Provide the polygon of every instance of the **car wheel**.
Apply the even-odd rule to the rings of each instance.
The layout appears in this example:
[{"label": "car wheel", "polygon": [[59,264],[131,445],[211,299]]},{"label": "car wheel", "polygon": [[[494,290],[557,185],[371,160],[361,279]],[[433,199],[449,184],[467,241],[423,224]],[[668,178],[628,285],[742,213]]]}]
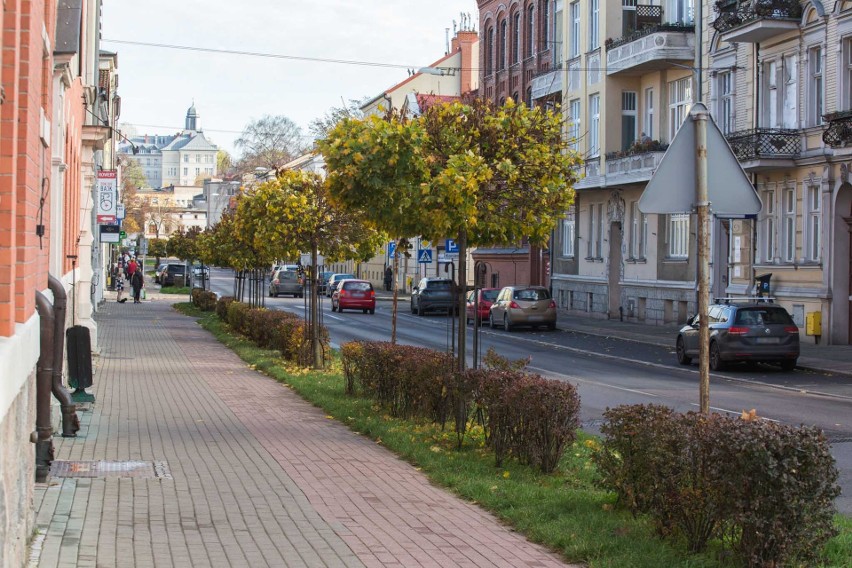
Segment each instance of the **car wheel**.
[{"label": "car wheel", "polygon": [[711,370],[716,371],[720,371],[724,369],[724,363],[722,359],[719,347],[717,343],[713,342],[710,346],[709,361],[709,365]]},{"label": "car wheel", "polygon": [[363,309],[363,313],[366,314],[367,314],[369,310],[367,309]]},{"label": "car wheel", "polygon": [[682,365],[690,365],[693,359],[687,355],[686,356],[684,342],[682,337],[678,337],[676,343],[676,350],[678,363]]},{"label": "car wheel", "polygon": [[786,360],[781,360],[781,369],[784,371],[790,371],[794,370],[797,364],[797,359],[790,359]]},{"label": "car wheel", "polygon": [[373,308],[368,310],[371,315],[375,314],[375,308]]},{"label": "car wheel", "polygon": [[495,324],[493,316],[493,314],[489,313],[488,324],[489,322],[489,327],[493,329],[494,328],[496,327]]},{"label": "car wheel", "polygon": [[511,331],[512,328],[510,324],[509,319],[507,314],[504,314],[503,321],[503,326],[504,330],[509,331]]},{"label": "car wheel", "polygon": [[411,314],[416,314],[416,311],[414,307],[413,302],[410,305],[410,310]]}]

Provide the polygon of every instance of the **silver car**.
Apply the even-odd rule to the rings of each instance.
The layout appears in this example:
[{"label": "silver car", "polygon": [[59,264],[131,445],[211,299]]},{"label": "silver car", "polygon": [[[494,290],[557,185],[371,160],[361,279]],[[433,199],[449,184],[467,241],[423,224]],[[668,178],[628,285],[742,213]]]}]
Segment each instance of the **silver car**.
[{"label": "silver car", "polygon": [[556,329],[557,309],[548,289],[541,286],[509,286],[502,289],[491,306],[489,314],[489,324],[492,328],[500,325],[507,331],[517,326],[522,325],[533,327],[546,327],[550,330]]},{"label": "silver car", "polygon": [[347,273],[335,273],[328,277],[327,283],[325,287],[325,295],[330,298],[333,294],[337,287],[340,281],[348,279],[357,279],[355,275]]},{"label": "silver car", "polygon": [[276,297],[282,294],[288,294],[298,298],[304,297],[304,288],[302,276],[296,270],[280,269],[275,271],[269,284],[269,297]]}]

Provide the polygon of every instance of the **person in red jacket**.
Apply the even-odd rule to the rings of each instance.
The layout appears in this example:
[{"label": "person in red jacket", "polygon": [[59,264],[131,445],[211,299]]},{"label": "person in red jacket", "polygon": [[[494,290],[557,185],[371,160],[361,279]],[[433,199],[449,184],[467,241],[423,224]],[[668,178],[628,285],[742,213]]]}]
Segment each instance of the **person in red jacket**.
[{"label": "person in red jacket", "polygon": [[136,261],[135,257],[128,262],[127,268],[127,274],[128,280],[132,280],[133,275],[139,267]]}]

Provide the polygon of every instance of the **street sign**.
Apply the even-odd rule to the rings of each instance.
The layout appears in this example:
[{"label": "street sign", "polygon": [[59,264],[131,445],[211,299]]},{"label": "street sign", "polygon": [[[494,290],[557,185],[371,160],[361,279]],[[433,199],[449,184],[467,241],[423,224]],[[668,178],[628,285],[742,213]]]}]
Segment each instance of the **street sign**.
[{"label": "street sign", "polygon": [[100,225],[100,243],[120,243],[119,225]]},{"label": "street sign", "polygon": [[125,239],[126,237],[126,232],[122,230],[122,231],[119,232],[120,239]]},{"label": "street sign", "polygon": [[126,212],[125,205],[122,203],[118,203],[116,207],[116,216],[119,221],[123,220],[126,216]]},{"label": "street sign", "polygon": [[420,249],[418,252],[418,263],[425,264],[430,264],[433,262],[432,249]]},{"label": "street sign", "polygon": [[148,254],[148,247],[149,243],[148,239],[144,237],[140,237],[139,240],[139,244],[140,252],[143,256]]},{"label": "street sign", "polygon": [[[640,212],[663,214],[690,213],[695,212],[696,182],[696,148],[695,135],[696,127],[692,115],[699,112],[707,112],[706,106],[701,103],[695,103],[690,110],[690,115],[680,127],[656,170],[642,193],[638,204]],[[713,120],[709,117],[707,128],[707,158],[713,162],[707,169],[708,199],[712,213],[721,218],[739,215],[756,215],[761,209],[761,202],[756,191],[743,170],[725,138]]]},{"label": "street sign", "polygon": [[393,258],[394,255],[396,250],[396,242],[394,241],[389,241],[387,247],[387,254],[389,258]]},{"label": "street sign", "polygon": [[446,239],[445,244],[445,252],[446,256],[451,257],[457,257],[459,253],[459,247],[455,240],[451,239]]},{"label": "street sign", "polygon": [[117,189],[117,174],[116,170],[101,170],[97,172],[96,196],[97,200],[96,207],[96,219],[99,224],[116,221]]}]

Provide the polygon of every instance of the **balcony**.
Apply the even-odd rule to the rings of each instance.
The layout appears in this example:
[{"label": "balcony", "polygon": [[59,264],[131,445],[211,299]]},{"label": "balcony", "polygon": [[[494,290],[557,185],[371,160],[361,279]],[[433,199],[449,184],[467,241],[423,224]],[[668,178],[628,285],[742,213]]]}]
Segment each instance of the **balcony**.
[{"label": "balcony", "polygon": [[562,79],[563,71],[560,67],[537,74],[533,77],[530,84],[531,88],[532,98],[534,100],[542,98],[552,94],[562,92]]},{"label": "balcony", "polygon": [[828,124],[822,135],[822,139],[825,144],[833,148],[844,147],[852,142],[852,110],[847,110],[824,115],[823,120]]},{"label": "balcony", "polygon": [[802,10],[799,0],[718,0],[715,5],[718,15],[712,24],[716,31],[720,33],[724,41],[731,42],[760,43],[777,35],[792,31],[798,30],[802,14]]},{"label": "balcony", "polygon": [[751,172],[763,171],[773,169],[794,167],[794,158],[799,157],[801,145],[801,138],[800,131],[792,129],[780,129],[758,128],[749,130],[735,132],[727,135],[727,139],[735,155],[745,170]]},{"label": "balcony", "polygon": [[585,160],[584,164],[578,168],[580,180],[574,186],[575,189],[583,189],[601,187],[603,179],[601,176],[600,167],[600,157],[597,157]]},{"label": "balcony", "polygon": [[608,40],[605,44],[606,49],[607,75],[638,75],[650,71],[673,67],[669,61],[693,61],[695,57],[694,23],[675,24],[659,24],[646,27],[631,34],[613,41]]},{"label": "balcony", "polygon": [[659,145],[659,149],[639,153],[625,154],[620,152],[607,154],[606,163],[606,185],[615,185],[646,182],[650,180],[653,173],[659,165],[668,145]]}]

